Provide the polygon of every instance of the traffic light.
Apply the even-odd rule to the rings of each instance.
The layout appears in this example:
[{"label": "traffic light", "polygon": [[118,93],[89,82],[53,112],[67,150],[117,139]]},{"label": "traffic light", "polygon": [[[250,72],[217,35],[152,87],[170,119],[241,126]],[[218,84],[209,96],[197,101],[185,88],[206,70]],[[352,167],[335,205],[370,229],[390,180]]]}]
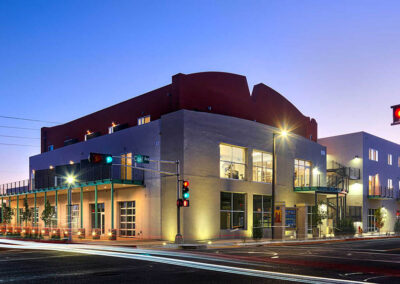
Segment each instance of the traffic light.
[{"label": "traffic light", "polygon": [[183,207],[189,207],[189,204],[190,206],[189,200],[183,200]]},{"label": "traffic light", "polygon": [[88,159],[90,163],[95,164],[100,164],[98,163],[105,164],[110,164],[113,162],[113,158],[111,154],[92,153],[90,153]]},{"label": "traffic light", "polygon": [[393,112],[393,121],[392,125],[395,125],[400,124],[400,105],[394,105],[396,106],[392,106]]},{"label": "traffic light", "polygon": [[182,186],[182,196],[184,200],[189,199],[190,196],[189,191],[189,182],[187,181],[183,181]]}]

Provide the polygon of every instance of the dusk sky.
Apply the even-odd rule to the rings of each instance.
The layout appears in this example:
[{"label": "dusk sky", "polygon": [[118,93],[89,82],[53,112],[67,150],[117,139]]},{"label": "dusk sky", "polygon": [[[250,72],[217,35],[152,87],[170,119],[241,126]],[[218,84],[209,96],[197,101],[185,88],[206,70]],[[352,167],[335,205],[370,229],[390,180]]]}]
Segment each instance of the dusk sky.
[{"label": "dusk sky", "polygon": [[[317,118],[319,138],[362,130],[400,144],[400,126],[390,126],[392,116],[390,105],[400,104],[400,1],[159,1],[14,1],[2,0],[0,4],[0,115],[64,123],[103,108],[171,83],[171,76],[177,73],[189,73],[207,71],[223,71],[246,75],[251,89],[253,85],[262,82],[284,95],[305,115]],[[40,127],[54,125],[49,123],[24,121],[0,118],[0,184],[28,178],[28,157],[40,152]],[[31,128],[27,129],[4,128],[4,126]],[[12,138],[3,136],[19,136],[25,138]]]}]

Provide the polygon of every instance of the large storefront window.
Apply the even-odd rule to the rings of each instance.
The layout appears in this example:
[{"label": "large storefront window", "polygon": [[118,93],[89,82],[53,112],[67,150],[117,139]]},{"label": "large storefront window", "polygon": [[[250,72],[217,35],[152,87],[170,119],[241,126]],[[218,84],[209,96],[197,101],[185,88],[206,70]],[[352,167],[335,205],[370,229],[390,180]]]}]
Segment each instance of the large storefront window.
[{"label": "large storefront window", "polygon": [[313,213],[315,209],[313,208],[316,206],[307,206],[307,232],[308,234],[312,234],[313,228],[314,227],[313,220]]},{"label": "large storefront window", "polygon": [[245,221],[245,206],[246,198],[245,194],[225,192],[221,192],[220,223],[220,229],[245,229],[246,226]]},{"label": "large storefront window", "polygon": [[50,227],[53,228],[57,228],[58,224],[57,226],[57,206],[52,207],[54,208],[54,213],[52,217],[51,218],[50,223]]},{"label": "large storefront window", "polygon": [[376,209],[368,209],[368,232],[375,232],[377,231],[376,222],[375,213]]},{"label": "large storefront window", "polygon": [[[73,204],[75,205],[71,205],[71,226],[74,230],[75,229],[79,228],[79,215],[80,217],[79,205],[77,204]],[[68,219],[68,204],[66,207],[67,217]]]},{"label": "large storefront window", "polygon": [[253,227],[255,228],[259,228],[261,227],[266,228],[270,228],[271,226],[272,204],[272,200],[271,196],[263,195],[254,195],[253,198]]},{"label": "large storefront window", "polygon": [[135,221],[135,201],[131,201],[127,202],[119,202],[120,214],[120,236],[129,237],[135,236],[135,228],[136,230]]},{"label": "large storefront window", "polygon": [[272,154],[264,152],[254,150],[252,155],[253,161],[253,181],[271,183],[272,181]]},{"label": "large storefront window", "polygon": [[[101,229],[101,234],[104,234],[105,232],[105,210],[104,203],[98,203],[97,206],[97,213],[98,227],[96,227]],[[91,218],[91,222],[92,228],[93,230],[96,226],[95,217],[95,204],[90,204]]]},{"label": "large storefront window", "polygon": [[32,226],[36,226],[40,225],[38,224],[39,220],[39,209],[40,208],[36,207],[36,211],[34,207],[33,207],[31,208],[30,209],[32,213]]},{"label": "large storefront window", "polygon": [[220,144],[220,177],[222,178],[239,179],[243,180],[245,177],[245,170],[246,166],[245,161],[245,149],[240,147],[233,146],[222,144]]},{"label": "large storefront window", "polygon": [[295,187],[305,187],[310,186],[311,182],[311,162],[309,161],[301,160],[299,159],[295,159],[294,164],[295,185]]}]

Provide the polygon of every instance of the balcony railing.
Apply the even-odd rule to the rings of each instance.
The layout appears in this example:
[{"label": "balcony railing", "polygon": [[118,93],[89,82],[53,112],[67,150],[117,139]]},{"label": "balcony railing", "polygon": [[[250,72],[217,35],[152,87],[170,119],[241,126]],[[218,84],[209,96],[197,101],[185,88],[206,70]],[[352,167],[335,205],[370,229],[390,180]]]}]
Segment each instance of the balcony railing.
[{"label": "balcony railing", "polygon": [[382,199],[393,198],[394,196],[394,190],[393,188],[389,188],[385,186],[372,186],[374,187],[370,187],[368,193],[368,198],[377,199]]},{"label": "balcony railing", "polygon": [[51,189],[51,188],[67,186],[66,181],[66,176],[70,174],[74,175],[76,179],[76,183],[82,186],[95,182],[103,181],[112,181],[118,183],[129,183],[141,185],[144,183],[144,171],[125,167],[117,165],[97,165],[93,166],[87,166],[83,168],[75,167],[80,171],[74,172],[57,173],[56,169],[39,170],[35,172],[35,177],[30,180],[24,180],[0,185],[0,196],[21,194],[33,192],[38,190]]}]

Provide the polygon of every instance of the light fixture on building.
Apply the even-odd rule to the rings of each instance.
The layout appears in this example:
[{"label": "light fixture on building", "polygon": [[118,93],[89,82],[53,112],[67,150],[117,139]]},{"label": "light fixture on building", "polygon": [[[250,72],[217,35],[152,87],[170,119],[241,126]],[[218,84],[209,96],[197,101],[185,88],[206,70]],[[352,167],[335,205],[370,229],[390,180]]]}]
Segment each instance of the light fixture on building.
[{"label": "light fixture on building", "polygon": [[50,165],[49,168],[49,169],[53,170],[51,169],[54,169],[54,166]]},{"label": "light fixture on building", "polygon": [[76,181],[76,177],[73,175],[69,174],[68,176],[67,174],[66,180],[69,185],[74,184]]},{"label": "light fixture on building", "polygon": [[74,161],[70,160],[69,163],[71,165],[75,164],[74,163]]},{"label": "light fixture on building", "polygon": [[314,167],[313,170],[313,174],[318,174],[319,172],[319,168],[318,167]]}]

